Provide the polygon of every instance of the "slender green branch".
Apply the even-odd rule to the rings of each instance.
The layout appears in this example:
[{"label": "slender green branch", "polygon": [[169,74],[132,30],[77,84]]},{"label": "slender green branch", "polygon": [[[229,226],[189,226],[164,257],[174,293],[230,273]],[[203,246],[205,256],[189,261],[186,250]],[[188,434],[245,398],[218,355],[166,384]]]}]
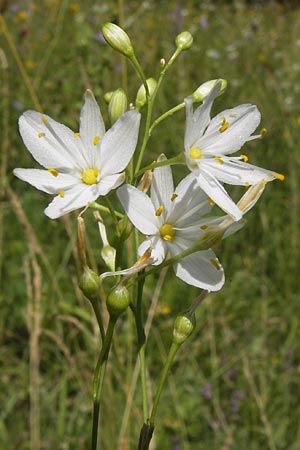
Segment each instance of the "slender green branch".
[{"label": "slender green branch", "polygon": [[175,157],[160,161],[159,162],[155,161],[148,165],[142,168],[137,172],[135,176],[136,178],[138,177],[148,170],[150,170],[154,169],[158,167],[174,164],[183,164],[184,162],[184,158],[182,153],[178,154],[180,155],[175,156]]},{"label": "slender green branch", "polygon": [[152,124],[149,130],[149,135],[151,135],[154,128],[161,122],[168,117],[172,115],[176,112],[181,110],[185,107],[185,103],[183,102],[172,108],[157,118]]},{"label": "slender green branch", "polygon": [[101,336],[102,342],[104,342],[105,334],[102,317],[101,311],[100,300],[101,299],[97,298],[96,299],[91,301],[92,306],[96,317],[100,332]]},{"label": "slender green branch", "polygon": [[[111,213],[111,209],[103,205],[99,204],[96,202],[90,202],[88,206],[93,209],[98,210],[102,212]],[[117,211],[113,210],[115,216],[122,219],[124,216],[124,214],[120,213]]]},{"label": "slender green branch", "polygon": [[137,72],[138,73],[145,88],[147,99],[149,96],[149,89],[147,83],[146,78],[142,69],[134,53],[130,58],[131,61]]}]

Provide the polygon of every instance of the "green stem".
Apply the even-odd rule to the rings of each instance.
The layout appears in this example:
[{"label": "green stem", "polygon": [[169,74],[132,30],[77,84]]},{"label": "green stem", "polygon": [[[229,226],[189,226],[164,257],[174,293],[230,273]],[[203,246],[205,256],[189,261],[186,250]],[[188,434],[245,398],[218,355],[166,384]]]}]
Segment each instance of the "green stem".
[{"label": "green stem", "polygon": [[[111,213],[111,209],[102,205],[97,203],[98,202],[90,202],[88,206],[93,209],[98,210],[102,212]],[[124,216],[124,214],[120,213],[117,211],[113,210],[114,216],[115,216],[122,219]]]},{"label": "green stem", "polygon": [[107,361],[111,345],[114,328],[116,322],[116,318],[110,318],[102,348],[99,357],[95,371],[93,382],[93,401],[94,405],[93,410],[93,416],[92,439],[91,450],[97,450],[98,430],[100,403],[103,384],[106,366]]},{"label": "green stem", "polygon": [[135,176],[136,178],[138,177],[148,170],[150,170],[160,167],[173,164],[180,164],[184,163],[184,160],[183,155],[181,152],[180,154],[172,158],[171,158],[157,162],[158,161],[153,162],[150,164],[142,168],[137,172]]},{"label": "green stem", "polygon": [[176,112],[181,110],[185,107],[185,103],[183,102],[169,110],[157,118],[152,124],[149,130],[149,135],[151,135],[154,128],[162,121],[168,117],[172,115]]},{"label": "green stem", "polygon": [[105,334],[102,317],[100,303],[100,299],[98,298],[94,299],[96,300],[91,301],[94,312],[96,317],[100,332],[101,336],[102,342],[104,342]]}]

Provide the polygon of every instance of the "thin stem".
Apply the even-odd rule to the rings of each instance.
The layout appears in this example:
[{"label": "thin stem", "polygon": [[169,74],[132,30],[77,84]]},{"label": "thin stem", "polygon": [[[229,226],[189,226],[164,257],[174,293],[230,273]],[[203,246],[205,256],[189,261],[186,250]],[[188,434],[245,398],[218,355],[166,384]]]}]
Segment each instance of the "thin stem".
[{"label": "thin stem", "polygon": [[[90,203],[89,203],[88,207],[93,209],[98,210],[102,212],[111,213],[111,209],[107,207],[97,203],[98,202],[92,202]],[[117,217],[122,219],[124,216],[124,214],[120,213],[119,212],[114,210],[114,215]]]},{"label": "thin stem", "polygon": [[151,135],[154,128],[162,121],[168,117],[172,115],[176,112],[181,110],[185,107],[185,103],[183,102],[172,108],[157,118],[152,124],[149,130],[149,135]]},{"label": "thin stem", "polygon": [[91,450],[97,450],[98,430],[100,403],[103,384],[105,373],[106,365],[111,345],[114,328],[116,322],[116,318],[110,318],[108,325],[107,330],[103,344],[99,357],[95,371],[93,383],[93,401],[94,405],[93,410],[92,442],[91,446]]},{"label": "thin stem", "polygon": [[104,342],[105,336],[105,332],[103,324],[102,316],[101,312],[100,299],[99,297],[91,302],[96,317],[100,332],[101,336],[102,342]]},{"label": "thin stem", "polygon": [[180,152],[180,154],[176,156],[175,157],[160,161],[159,162],[155,161],[148,165],[142,168],[136,173],[135,178],[139,177],[141,175],[148,170],[150,170],[160,167],[173,164],[182,164],[183,162],[183,156]]}]

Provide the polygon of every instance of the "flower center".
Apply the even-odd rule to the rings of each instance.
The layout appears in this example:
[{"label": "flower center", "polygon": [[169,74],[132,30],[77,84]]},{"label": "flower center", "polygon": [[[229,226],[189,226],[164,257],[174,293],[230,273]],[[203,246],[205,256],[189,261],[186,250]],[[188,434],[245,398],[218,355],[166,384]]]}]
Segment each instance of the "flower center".
[{"label": "flower center", "polygon": [[98,180],[97,181],[97,177],[99,173],[99,169],[97,168],[88,168],[90,169],[85,169],[82,173],[82,182],[88,185],[97,184]]},{"label": "flower center", "polygon": [[201,148],[195,147],[193,148],[191,148],[189,152],[189,157],[192,159],[197,159],[201,158],[203,154],[201,150],[199,149]]},{"label": "flower center", "polygon": [[160,229],[160,236],[165,239],[171,242],[173,242],[175,234],[175,231],[172,225],[166,223],[162,225],[162,226]]}]

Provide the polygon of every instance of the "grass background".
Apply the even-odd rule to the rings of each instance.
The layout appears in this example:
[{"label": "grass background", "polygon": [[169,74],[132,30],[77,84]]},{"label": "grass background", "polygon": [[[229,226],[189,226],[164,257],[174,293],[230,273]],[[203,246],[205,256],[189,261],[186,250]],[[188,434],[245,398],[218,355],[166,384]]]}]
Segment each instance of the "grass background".
[{"label": "grass background", "polygon": [[[300,114],[300,10],[296,2],[194,1],[140,1],[115,2],[55,0],[2,2],[0,58],[1,72],[1,158],[0,263],[1,267],[0,328],[0,449],[88,450],[91,413],[91,380],[99,338],[91,309],[77,287],[79,265],[76,247],[76,223],[74,214],[52,222],[42,214],[49,197],[14,178],[11,171],[15,167],[32,167],[33,163],[18,134],[17,119],[24,110],[37,108],[38,101],[45,113],[76,130],[84,89],[92,88],[106,118],[104,93],[126,84],[130,101],[134,101],[139,84],[130,65],[122,72],[122,59],[103,43],[99,30],[106,21],[123,20],[147,76],[158,77],[160,57],[168,58],[174,50],[174,38],[185,28],[194,34],[194,47],[180,56],[167,76],[156,105],[155,116],[178,103],[207,79],[222,77],[230,82],[226,93],[216,101],[215,112],[245,102],[256,103],[262,113],[262,125],[269,130],[263,141],[247,143],[246,150],[250,162],[285,174],[285,181],[270,184],[255,209],[248,214],[246,228],[219,245],[216,250],[225,269],[226,283],[221,292],[210,296],[197,313],[197,330],[176,360],[161,402],[153,448],[163,450],[288,450],[300,450],[299,246]],[[101,449],[135,449],[142,419],[139,389],[133,392],[131,382],[136,360],[136,343],[131,313],[120,324],[109,363],[101,417]],[[147,354],[149,373],[149,396],[153,390],[169,345],[174,317],[196,297],[197,291],[176,280],[171,271],[147,282],[145,305],[152,323]],[[168,120],[154,133],[145,158],[146,164],[163,151],[169,156],[183,149],[184,115],[182,111]],[[90,241],[89,256],[92,265],[99,271],[104,270],[99,257],[100,243],[91,215],[89,233]],[[134,402],[125,410],[125,398]],[[19,58],[26,74],[20,72]]]}]

